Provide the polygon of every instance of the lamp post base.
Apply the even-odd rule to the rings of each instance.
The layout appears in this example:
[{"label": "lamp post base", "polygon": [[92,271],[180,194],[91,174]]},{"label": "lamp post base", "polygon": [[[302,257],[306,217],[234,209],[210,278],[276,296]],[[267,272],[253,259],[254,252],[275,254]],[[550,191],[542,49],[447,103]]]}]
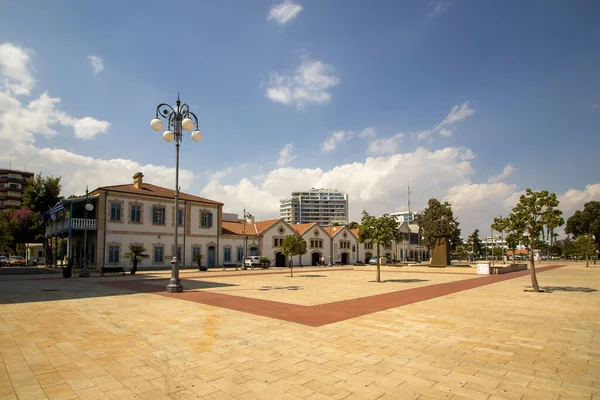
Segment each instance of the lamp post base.
[{"label": "lamp post base", "polygon": [[183,287],[179,278],[179,261],[175,256],[171,262],[172,266],[172,271],[170,280],[165,290],[169,293],[179,293],[183,292]]},{"label": "lamp post base", "polygon": [[169,293],[179,293],[183,292],[183,287],[179,279],[171,279],[166,287],[166,291]]},{"label": "lamp post base", "polygon": [[90,276],[89,272],[87,268],[87,262],[85,259],[83,262],[83,266],[82,270],[79,274],[78,276],[81,277],[88,277]]}]

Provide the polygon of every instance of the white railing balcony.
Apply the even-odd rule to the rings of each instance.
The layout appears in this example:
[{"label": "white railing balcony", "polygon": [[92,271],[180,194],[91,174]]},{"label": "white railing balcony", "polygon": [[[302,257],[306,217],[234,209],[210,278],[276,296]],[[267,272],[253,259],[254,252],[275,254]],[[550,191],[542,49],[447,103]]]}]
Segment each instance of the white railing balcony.
[{"label": "white railing balcony", "polygon": [[[87,221],[86,220],[85,218],[73,218],[72,221],[72,228],[75,229],[96,229],[96,219],[92,219],[88,218]],[[86,226],[86,221],[88,225]]]}]

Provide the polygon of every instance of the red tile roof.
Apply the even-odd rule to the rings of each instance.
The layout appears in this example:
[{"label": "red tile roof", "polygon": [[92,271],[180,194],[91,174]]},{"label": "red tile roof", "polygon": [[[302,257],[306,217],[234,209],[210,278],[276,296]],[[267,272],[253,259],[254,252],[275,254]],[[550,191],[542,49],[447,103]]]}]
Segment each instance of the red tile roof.
[{"label": "red tile roof", "polygon": [[268,220],[260,221],[255,221],[254,224],[256,234],[261,234],[276,223],[284,220],[281,218],[277,219]]},{"label": "red tile roof", "polygon": [[306,231],[316,224],[318,223],[314,222],[312,223],[308,223],[292,225],[292,227],[299,235],[303,235]]},{"label": "red tile roof", "polygon": [[249,235],[256,235],[256,230],[254,224],[250,223],[246,223],[245,228],[245,234],[244,231],[244,220],[243,219],[236,221],[222,221],[222,234]]},{"label": "red tile roof", "polygon": [[[142,183],[142,187],[138,189],[132,184],[116,185],[99,187],[91,193],[95,193],[101,190],[107,190],[113,192],[125,193],[143,195],[170,199],[174,199],[175,194],[174,190],[146,183]],[[182,200],[192,201],[219,205],[223,205],[223,203],[181,192],[179,194],[179,199]]]}]

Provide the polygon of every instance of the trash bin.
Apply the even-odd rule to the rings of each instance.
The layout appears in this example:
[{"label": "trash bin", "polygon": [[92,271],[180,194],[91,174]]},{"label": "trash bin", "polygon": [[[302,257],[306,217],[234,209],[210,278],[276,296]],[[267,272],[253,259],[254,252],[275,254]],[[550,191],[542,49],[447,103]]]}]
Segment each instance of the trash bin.
[{"label": "trash bin", "polygon": [[72,267],[68,262],[67,264],[63,266],[62,270],[63,274],[63,278],[71,278],[72,274]]}]

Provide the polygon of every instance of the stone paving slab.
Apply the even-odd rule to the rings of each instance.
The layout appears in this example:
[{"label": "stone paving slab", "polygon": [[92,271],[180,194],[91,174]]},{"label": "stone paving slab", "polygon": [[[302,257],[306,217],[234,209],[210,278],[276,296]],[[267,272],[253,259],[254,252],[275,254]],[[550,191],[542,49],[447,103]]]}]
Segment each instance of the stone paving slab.
[{"label": "stone paving slab", "polygon": [[[600,300],[600,268],[585,268],[578,264],[538,273],[540,286],[553,288],[549,293],[528,293],[529,276],[521,276],[317,327],[304,325],[150,293],[136,293],[84,280],[0,282],[0,398],[217,399],[406,399],[559,399],[598,398],[600,394],[600,339],[599,334]],[[41,292],[50,285],[58,291]],[[364,286],[376,285],[365,280]]]}]

